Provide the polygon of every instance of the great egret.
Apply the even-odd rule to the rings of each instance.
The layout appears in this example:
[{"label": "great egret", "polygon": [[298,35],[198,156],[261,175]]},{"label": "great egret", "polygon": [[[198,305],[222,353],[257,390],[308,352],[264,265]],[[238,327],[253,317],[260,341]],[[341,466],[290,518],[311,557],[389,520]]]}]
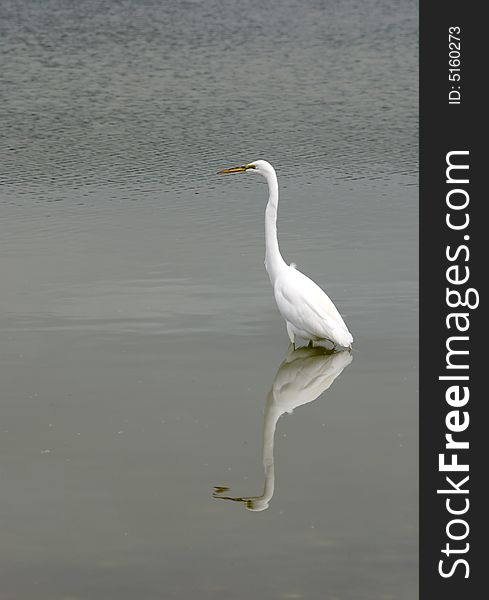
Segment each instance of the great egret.
[{"label": "great egret", "polygon": [[350,348],[353,338],[335,305],[323,290],[314,282],[296,268],[294,263],[288,265],[281,256],[277,236],[278,182],[275,170],[271,164],[263,160],[258,160],[242,166],[222,170],[219,174],[240,173],[249,173],[262,175],[267,181],[269,190],[269,197],[265,213],[265,227],[266,247],[265,266],[272,285],[277,306],[286,323],[287,332],[291,343],[295,344],[295,337],[307,340],[312,344],[316,341],[326,340],[341,347]]}]

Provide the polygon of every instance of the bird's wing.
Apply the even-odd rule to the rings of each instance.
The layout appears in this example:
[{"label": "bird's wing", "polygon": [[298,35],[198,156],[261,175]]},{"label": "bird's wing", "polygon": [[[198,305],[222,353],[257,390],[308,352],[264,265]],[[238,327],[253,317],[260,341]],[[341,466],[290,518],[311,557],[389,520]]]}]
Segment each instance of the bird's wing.
[{"label": "bird's wing", "polygon": [[332,337],[339,339],[351,337],[343,319],[334,304],[322,289],[308,277],[296,269],[288,269],[283,275],[277,279],[274,289],[276,299],[280,312],[285,319],[293,324],[299,329],[310,332],[319,337]]}]

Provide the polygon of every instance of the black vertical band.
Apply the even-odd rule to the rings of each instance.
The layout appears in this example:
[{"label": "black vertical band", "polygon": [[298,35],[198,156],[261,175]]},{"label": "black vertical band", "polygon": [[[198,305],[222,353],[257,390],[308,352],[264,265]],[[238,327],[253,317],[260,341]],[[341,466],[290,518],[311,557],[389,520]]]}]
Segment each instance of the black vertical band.
[{"label": "black vertical band", "polygon": [[482,382],[485,353],[483,342],[487,328],[484,312],[485,300],[481,287],[487,276],[489,253],[485,240],[489,234],[482,210],[489,197],[485,185],[489,169],[484,163],[489,155],[485,142],[488,136],[485,93],[488,68],[487,34],[480,2],[430,2],[426,0],[420,3],[420,593],[421,600],[479,598],[484,586],[486,549],[484,545],[485,529],[483,510],[489,501],[481,489],[486,474],[484,440],[489,438],[485,420],[487,393]]}]

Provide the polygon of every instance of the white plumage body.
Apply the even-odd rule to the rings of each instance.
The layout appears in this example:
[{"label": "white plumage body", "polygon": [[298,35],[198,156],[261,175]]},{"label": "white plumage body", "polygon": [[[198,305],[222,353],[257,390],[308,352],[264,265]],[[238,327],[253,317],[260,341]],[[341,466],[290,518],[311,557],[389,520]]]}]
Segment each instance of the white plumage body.
[{"label": "white plumage body", "polygon": [[265,213],[265,234],[266,248],[265,265],[272,285],[277,306],[286,323],[289,338],[293,344],[296,337],[314,342],[324,340],[332,342],[334,346],[351,347],[353,338],[335,305],[321,288],[308,277],[296,269],[294,264],[287,265],[280,252],[276,228],[279,196],[276,172],[271,164],[263,160],[258,160],[243,166],[223,170],[220,174],[249,172],[261,175],[267,180],[269,195]]},{"label": "white plumage body", "polygon": [[274,295],[280,313],[287,323],[287,331],[291,342],[295,342],[295,337],[312,341],[329,340],[335,344],[344,347],[352,346],[353,338],[340,314],[334,304],[323,290],[311,279],[293,267],[287,266],[277,276],[273,285]]}]

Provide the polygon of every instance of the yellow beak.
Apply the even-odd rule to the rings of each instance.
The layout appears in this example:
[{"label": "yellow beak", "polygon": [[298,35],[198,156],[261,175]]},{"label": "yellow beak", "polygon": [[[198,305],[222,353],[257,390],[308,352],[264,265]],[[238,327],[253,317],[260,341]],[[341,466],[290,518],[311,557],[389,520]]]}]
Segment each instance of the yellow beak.
[{"label": "yellow beak", "polygon": [[222,170],[217,174],[221,175],[233,173],[237,173],[246,172],[248,166],[246,165],[243,166],[237,167]]}]

